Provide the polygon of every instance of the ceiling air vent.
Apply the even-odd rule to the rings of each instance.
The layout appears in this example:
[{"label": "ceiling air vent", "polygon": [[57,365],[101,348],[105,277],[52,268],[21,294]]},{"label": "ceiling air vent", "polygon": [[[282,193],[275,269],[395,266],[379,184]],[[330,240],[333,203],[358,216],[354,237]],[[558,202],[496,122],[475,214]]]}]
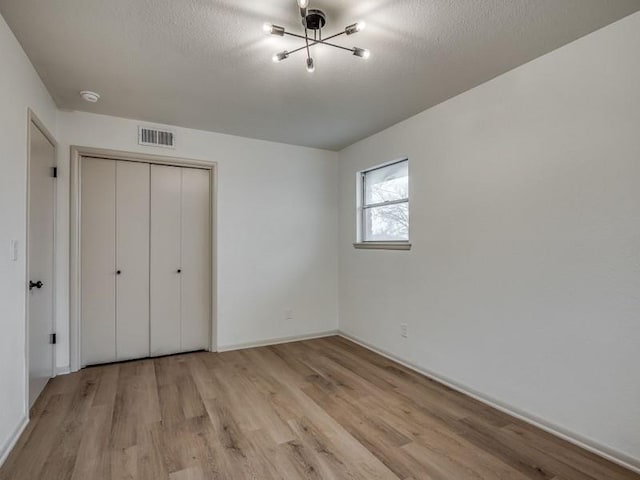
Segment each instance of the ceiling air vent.
[{"label": "ceiling air vent", "polygon": [[161,147],[166,148],[175,148],[175,133],[170,130],[161,129],[139,126],[138,131],[138,142],[140,145]]}]

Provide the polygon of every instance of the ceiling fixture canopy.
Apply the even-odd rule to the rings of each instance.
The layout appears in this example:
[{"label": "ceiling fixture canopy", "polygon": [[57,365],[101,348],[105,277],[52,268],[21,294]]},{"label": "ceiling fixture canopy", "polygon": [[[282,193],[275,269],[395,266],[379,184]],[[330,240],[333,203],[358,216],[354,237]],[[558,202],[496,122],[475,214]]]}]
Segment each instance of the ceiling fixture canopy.
[{"label": "ceiling fixture canopy", "polygon": [[306,51],[307,56],[306,63],[307,72],[315,72],[315,66],[313,58],[311,56],[311,48],[317,45],[323,45],[351,52],[355,56],[365,59],[369,58],[370,54],[369,50],[357,47],[347,48],[327,41],[343,35],[352,35],[363,30],[366,26],[364,22],[359,22],[349,25],[343,30],[335,34],[323,38],[322,31],[326,24],[326,16],[324,12],[318,9],[313,9],[309,8],[309,0],[297,0],[302,20],[302,24],[304,28],[304,36],[286,31],[284,27],[276,25],[265,23],[263,29],[266,34],[278,36],[290,36],[302,39],[306,43],[302,46],[292,51],[284,51],[274,54],[272,59],[275,63],[280,62],[286,59],[291,55],[300,51]]}]

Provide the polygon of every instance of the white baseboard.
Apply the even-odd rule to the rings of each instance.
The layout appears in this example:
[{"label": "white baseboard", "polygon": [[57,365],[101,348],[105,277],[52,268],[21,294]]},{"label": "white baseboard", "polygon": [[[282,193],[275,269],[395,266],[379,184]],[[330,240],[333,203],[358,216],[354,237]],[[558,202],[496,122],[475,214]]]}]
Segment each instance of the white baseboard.
[{"label": "white baseboard", "polygon": [[217,352],[223,352],[258,347],[274,345],[278,344],[322,338],[330,336],[334,336],[339,334],[339,330],[331,330],[309,334],[293,336],[274,338],[251,342],[218,346]]},{"label": "white baseboard", "polygon": [[3,465],[10,453],[20,437],[20,436],[28,424],[29,420],[25,415],[20,420],[17,426],[14,431],[8,439],[6,443],[0,449],[0,467]]},{"label": "white baseboard", "polygon": [[67,366],[56,367],[55,370],[55,374],[56,376],[61,375],[63,375],[71,373],[70,366],[71,365],[65,365]]},{"label": "white baseboard", "polygon": [[575,433],[513,406],[504,403],[446,377],[427,370],[410,362],[404,360],[394,354],[374,346],[340,330],[338,335],[382,356],[394,361],[410,369],[452,389],[475,399],[487,405],[525,422],[595,454],[634,472],[640,473],[640,460],[621,452],[616,451],[591,439]]}]

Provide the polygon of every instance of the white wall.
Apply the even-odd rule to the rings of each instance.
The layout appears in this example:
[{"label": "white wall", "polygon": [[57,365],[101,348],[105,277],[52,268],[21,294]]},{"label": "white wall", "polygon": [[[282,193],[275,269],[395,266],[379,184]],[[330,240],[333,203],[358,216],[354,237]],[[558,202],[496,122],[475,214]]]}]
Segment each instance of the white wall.
[{"label": "white wall", "polygon": [[[69,364],[68,299],[69,203],[69,145],[76,145],[214,161],[218,163],[218,346],[222,348],[277,338],[318,333],[337,329],[338,265],[337,254],[337,153],[188,129],[177,128],[177,148],[173,150],[137,146],[137,127],[141,122],[114,117],[75,112],[60,112],[58,117],[60,186],[58,192],[58,273],[60,289],[58,308],[58,331],[60,339],[57,362],[60,368]],[[285,309],[293,309],[293,319],[287,321]]]},{"label": "white wall", "polygon": [[[26,213],[26,175],[27,109],[31,108],[54,135],[55,131],[56,110],[53,102],[28,59],[2,17],[0,15],[0,165],[1,169],[0,180],[0,424],[0,462],[5,452],[5,447],[26,415],[25,380],[25,319],[26,283],[25,259]],[[10,240],[19,240],[19,255],[17,261],[11,261],[9,255]]]},{"label": "white wall", "polygon": [[[345,149],[340,155],[340,328],[354,337],[505,405],[640,466],[640,12]],[[411,252],[354,250],[356,171],[404,156],[410,158],[411,232]],[[408,339],[400,337],[400,324],[408,323]]]}]

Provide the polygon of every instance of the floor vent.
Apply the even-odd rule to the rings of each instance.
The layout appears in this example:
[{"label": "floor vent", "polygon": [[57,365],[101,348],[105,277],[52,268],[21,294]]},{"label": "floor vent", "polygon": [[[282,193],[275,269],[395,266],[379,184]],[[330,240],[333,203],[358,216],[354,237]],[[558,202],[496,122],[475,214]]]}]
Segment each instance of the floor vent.
[{"label": "floor vent", "polygon": [[166,148],[175,148],[175,134],[173,131],[139,126],[138,131],[138,144],[146,146],[154,146]]}]

